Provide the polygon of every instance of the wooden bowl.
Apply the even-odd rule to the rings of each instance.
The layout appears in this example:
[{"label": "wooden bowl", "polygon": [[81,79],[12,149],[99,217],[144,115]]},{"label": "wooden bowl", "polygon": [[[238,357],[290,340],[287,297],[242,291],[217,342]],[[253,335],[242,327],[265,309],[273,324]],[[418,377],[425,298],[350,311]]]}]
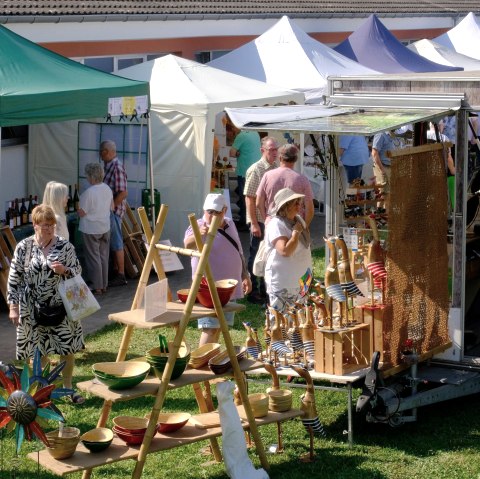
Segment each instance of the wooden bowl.
[{"label": "wooden bowl", "polygon": [[[208,361],[208,365],[211,370],[216,374],[224,374],[231,369],[231,363],[229,355],[227,349],[212,358]],[[245,357],[246,353],[246,347],[234,346],[235,352],[236,352],[237,360],[240,361]]]},{"label": "wooden bowl", "polygon": [[46,436],[50,445],[47,449],[50,455],[56,460],[65,459],[71,457],[75,452],[80,439],[80,429],[73,427],[64,427],[61,436],[59,435],[60,431],[58,429],[47,433]]},{"label": "wooden bowl", "polygon": [[195,350],[191,352],[189,366],[196,369],[200,368],[206,365],[210,359],[218,354],[220,350],[221,345],[218,343],[206,343]]},{"label": "wooden bowl", "polygon": [[140,417],[132,416],[118,416],[113,418],[113,423],[117,431],[123,432],[127,434],[136,435],[144,435],[147,429],[148,423],[148,419]]},{"label": "wooden bowl", "polygon": [[253,393],[248,395],[249,401],[255,418],[260,418],[266,416],[268,413],[269,398],[267,394],[261,393]]},{"label": "wooden bowl", "polygon": [[83,444],[90,452],[94,453],[102,451],[108,448],[112,442],[113,438],[113,432],[110,428],[98,427],[87,432],[82,435],[80,439]]},{"label": "wooden bowl", "polygon": [[191,417],[191,414],[187,413],[160,413],[158,419],[158,432],[163,434],[168,433],[172,433],[184,427]]},{"label": "wooden bowl", "polygon": [[141,434],[131,434],[118,430],[115,426],[111,429],[117,436],[118,437],[128,445],[138,445],[142,443],[144,438],[145,433]]}]

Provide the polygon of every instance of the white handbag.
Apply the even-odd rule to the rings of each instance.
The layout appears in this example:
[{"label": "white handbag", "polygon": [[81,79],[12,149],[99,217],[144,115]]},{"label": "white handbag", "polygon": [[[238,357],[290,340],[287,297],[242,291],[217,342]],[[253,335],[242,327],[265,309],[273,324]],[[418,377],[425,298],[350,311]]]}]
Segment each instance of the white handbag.
[{"label": "white handbag", "polygon": [[78,321],[94,313],[100,309],[100,305],[81,276],[80,274],[71,278],[61,281],[59,285],[59,293],[61,297],[67,313],[67,317],[72,320]]},{"label": "white handbag", "polygon": [[262,240],[259,244],[258,250],[256,255],[254,261],[252,268],[252,271],[255,276],[263,277],[265,273],[266,264],[268,256],[267,251],[265,240]]}]

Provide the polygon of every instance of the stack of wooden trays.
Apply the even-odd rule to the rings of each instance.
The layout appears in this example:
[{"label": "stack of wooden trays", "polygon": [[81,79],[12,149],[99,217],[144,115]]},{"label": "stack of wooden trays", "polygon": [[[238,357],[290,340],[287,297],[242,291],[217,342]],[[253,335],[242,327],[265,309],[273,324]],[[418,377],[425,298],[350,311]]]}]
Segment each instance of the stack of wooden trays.
[{"label": "stack of wooden trays", "polygon": [[[208,362],[209,368],[216,374],[224,374],[231,369],[231,363],[230,358],[227,351],[223,351],[212,358]],[[246,347],[234,346],[236,355],[238,362],[245,358],[246,354]]]},{"label": "stack of wooden trays", "polygon": [[206,343],[195,350],[191,352],[190,360],[188,364],[191,368],[195,369],[199,369],[208,364],[209,360],[218,354],[220,350],[221,345],[218,343]]}]

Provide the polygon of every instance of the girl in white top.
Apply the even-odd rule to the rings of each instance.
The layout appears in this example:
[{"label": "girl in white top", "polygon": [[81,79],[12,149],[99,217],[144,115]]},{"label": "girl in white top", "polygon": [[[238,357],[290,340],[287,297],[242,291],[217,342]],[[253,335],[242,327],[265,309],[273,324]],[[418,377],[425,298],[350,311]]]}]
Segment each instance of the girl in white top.
[{"label": "girl in white top", "polygon": [[69,241],[69,234],[65,212],[65,208],[68,201],[68,188],[65,184],[54,181],[47,182],[44,192],[43,199],[43,204],[49,206],[53,209],[56,218],[55,233],[56,235]]}]

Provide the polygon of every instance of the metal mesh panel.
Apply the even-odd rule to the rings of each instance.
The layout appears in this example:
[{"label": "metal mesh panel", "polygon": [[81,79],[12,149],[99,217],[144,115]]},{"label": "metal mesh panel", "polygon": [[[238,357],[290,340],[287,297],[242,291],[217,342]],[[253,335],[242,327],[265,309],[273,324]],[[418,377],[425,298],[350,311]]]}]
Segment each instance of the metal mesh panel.
[{"label": "metal mesh panel", "polygon": [[388,272],[387,281],[386,304],[383,323],[384,329],[384,364],[395,366],[401,363],[401,352],[407,339],[411,339],[418,354],[423,354],[448,342],[448,320],[449,300],[448,285],[447,222],[447,183],[442,150],[433,145],[425,146],[398,151],[392,159],[389,216],[389,235],[386,267]]}]

